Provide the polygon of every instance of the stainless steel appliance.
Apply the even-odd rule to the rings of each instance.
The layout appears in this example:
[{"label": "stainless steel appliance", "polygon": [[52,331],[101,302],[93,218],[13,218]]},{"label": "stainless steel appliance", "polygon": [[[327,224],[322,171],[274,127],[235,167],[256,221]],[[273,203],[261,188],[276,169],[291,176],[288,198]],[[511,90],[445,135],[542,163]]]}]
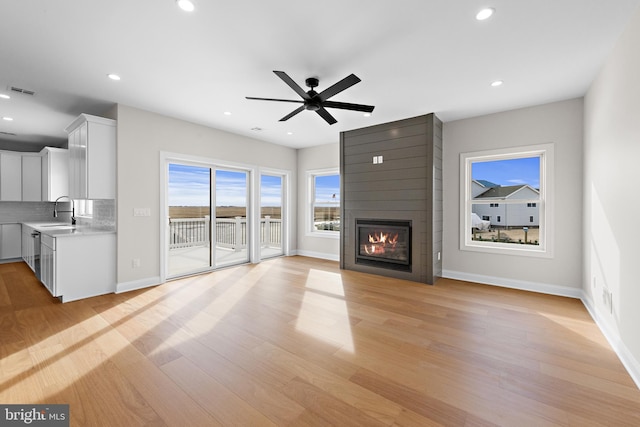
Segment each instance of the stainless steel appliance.
[{"label": "stainless steel appliance", "polygon": [[38,231],[33,231],[31,236],[34,240],[33,244],[34,252],[34,271],[37,278],[40,279],[41,277],[40,261],[41,241],[41,233]]}]

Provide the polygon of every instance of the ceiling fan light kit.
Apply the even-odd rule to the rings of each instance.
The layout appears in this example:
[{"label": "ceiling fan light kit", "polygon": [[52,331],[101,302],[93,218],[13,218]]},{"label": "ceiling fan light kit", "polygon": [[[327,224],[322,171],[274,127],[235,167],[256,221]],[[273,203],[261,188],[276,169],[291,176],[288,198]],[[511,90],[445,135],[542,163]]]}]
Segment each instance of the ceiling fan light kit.
[{"label": "ceiling fan light kit", "polygon": [[300,96],[303,100],[294,100],[270,98],[246,97],[246,99],[255,100],[301,103],[302,105],[287,115],[280,119],[280,121],[285,121],[305,110],[314,111],[324,119],[330,125],[335,124],[337,121],[325,108],[333,108],[371,113],[375,107],[369,105],[346,103],[327,100],[361,81],[358,77],[352,74],[319,93],[313,89],[319,85],[319,79],[315,77],[310,77],[305,80],[305,85],[311,89],[305,92],[300,86],[283,71],[272,71],[279,77]]}]

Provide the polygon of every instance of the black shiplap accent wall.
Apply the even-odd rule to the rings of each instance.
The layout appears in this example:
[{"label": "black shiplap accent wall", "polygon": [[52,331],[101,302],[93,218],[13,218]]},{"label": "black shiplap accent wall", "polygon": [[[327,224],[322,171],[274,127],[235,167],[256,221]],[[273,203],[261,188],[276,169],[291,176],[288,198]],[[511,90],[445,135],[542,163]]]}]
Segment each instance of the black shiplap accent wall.
[{"label": "black shiplap accent wall", "polygon": [[[442,123],[433,113],[408,119],[340,133],[341,213],[342,224],[340,264],[342,268],[432,284],[442,274],[442,262],[437,258],[442,249]],[[413,229],[412,272],[404,272],[369,266],[355,263],[355,218],[411,220]],[[373,156],[383,156],[382,164],[373,164]]]}]

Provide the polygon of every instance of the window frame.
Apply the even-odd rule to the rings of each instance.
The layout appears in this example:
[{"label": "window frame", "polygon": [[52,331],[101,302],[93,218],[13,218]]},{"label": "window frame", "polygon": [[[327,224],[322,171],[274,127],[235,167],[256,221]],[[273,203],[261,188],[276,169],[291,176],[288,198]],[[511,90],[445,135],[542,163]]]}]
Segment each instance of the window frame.
[{"label": "window frame", "polygon": [[[307,173],[308,195],[307,212],[306,216],[307,220],[306,236],[321,237],[336,239],[340,239],[340,231],[328,230],[317,230],[314,224],[315,200],[316,196],[315,192],[316,188],[315,187],[316,177],[337,175],[340,180],[342,179],[339,168],[331,168],[327,169],[322,169],[308,170]],[[340,218],[340,229],[343,228],[342,218]],[[340,199],[338,206],[339,211],[342,202]],[[337,194],[340,194],[340,188],[338,188]]]},{"label": "window frame", "polygon": [[[515,255],[531,257],[553,258],[554,250],[554,143],[549,143],[500,149],[461,153],[460,158],[460,218],[459,222],[460,250],[508,255]],[[528,157],[540,157],[540,172],[539,199],[535,201],[539,210],[539,245],[532,245],[472,240],[471,221],[472,205],[478,203],[478,199],[473,199],[472,192],[472,166],[474,162],[481,162],[515,159]],[[534,203],[529,199],[523,200],[501,200],[500,203],[512,204],[525,203]],[[482,204],[489,204],[489,202],[482,202]]]}]

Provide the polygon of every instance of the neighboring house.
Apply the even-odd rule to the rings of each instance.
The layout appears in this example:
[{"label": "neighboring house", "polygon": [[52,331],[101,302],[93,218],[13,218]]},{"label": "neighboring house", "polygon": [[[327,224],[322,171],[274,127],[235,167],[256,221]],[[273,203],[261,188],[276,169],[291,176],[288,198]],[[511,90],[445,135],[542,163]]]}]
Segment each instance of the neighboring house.
[{"label": "neighboring house", "polygon": [[[487,187],[487,181],[478,181],[474,180],[472,184],[472,189],[473,199],[481,201],[484,203],[474,203],[472,207],[472,212],[476,214],[483,220],[490,221],[492,227],[525,227],[530,226],[535,227],[539,226],[539,210],[538,203],[531,201],[539,199],[539,191],[528,185],[504,186],[495,186]],[[512,203],[518,200],[523,200],[523,203]]]}]

